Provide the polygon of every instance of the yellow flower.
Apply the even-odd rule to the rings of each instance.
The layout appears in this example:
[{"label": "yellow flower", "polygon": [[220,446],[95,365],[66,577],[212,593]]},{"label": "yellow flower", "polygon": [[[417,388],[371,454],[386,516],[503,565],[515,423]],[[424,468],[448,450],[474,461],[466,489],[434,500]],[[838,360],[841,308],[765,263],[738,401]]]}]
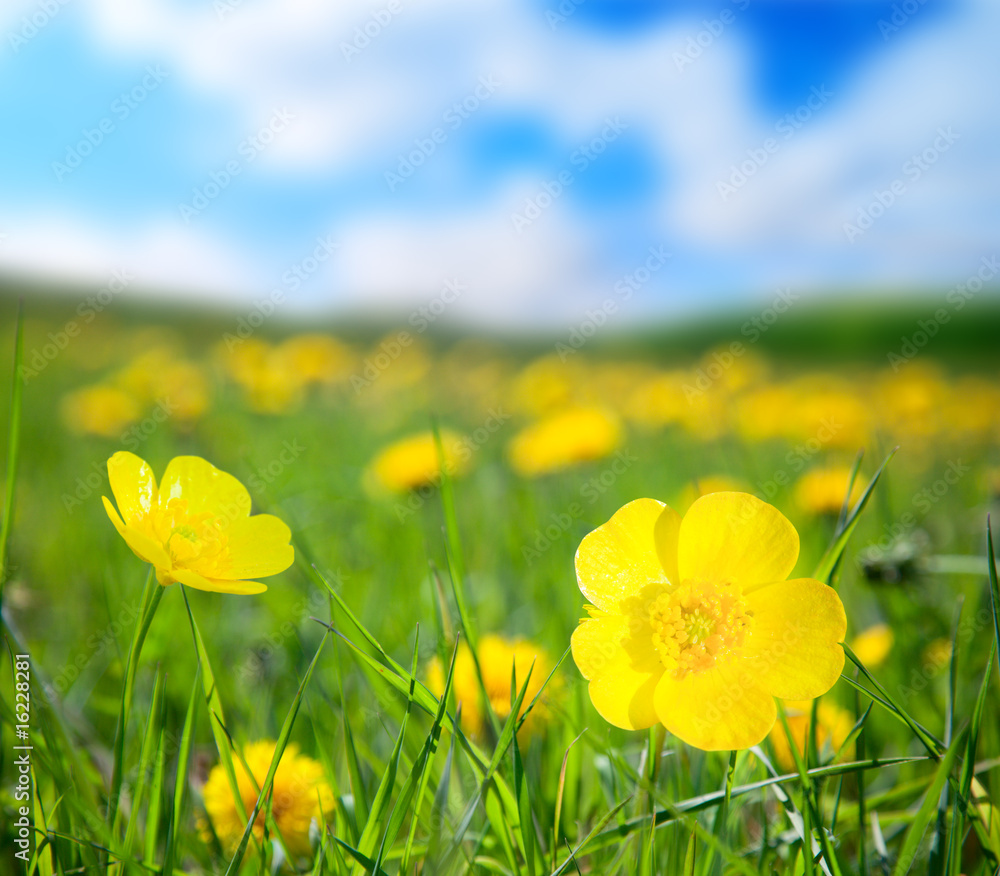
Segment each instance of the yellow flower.
[{"label": "yellow flower", "polygon": [[[797,504],[806,512],[812,514],[839,514],[847,491],[851,470],[847,465],[837,467],[813,469],[802,476],[795,485],[794,494]],[[851,490],[849,504],[852,508],[860,498],[864,491],[863,479],[859,476],[855,478]]]},{"label": "yellow flower", "polygon": [[[333,812],[334,795],[323,774],[322,766],[315,760],[299,753],[296,745],[292,743],[286,747],[274,777],[271,792],[271,812],[291,858],[310,855],[309,831],[312,821],[319,823],[321,815]],[[245,821],[241,818],[225,771],[221,765],[217,765],[210,772],[203,789],[204,804],[213,828],[224,850],[231,853],[238,844],[245,828]],[[239,758],[233,758],[237,782],[245,811],[249,815],[257,801],[259,790],[265,779],[275,750],[275,742],[264,740],[246,745],[243,754],[250,771],[249,775]],[[263,839],[265,815],[263,807],[254,824],[254,833],[258,840]],[[206,841],[211,837],[207,826],[203,823],[201,832]]]},{"label": "yellow flower", "polygon": [[265,514],[250,516],[251,502],[248,492],[238,480],[197,456],[179,456],[169,462],[159,487],[149,465],[133,453],[118,451],[108,461],[109,482],[118,506],[118,512],[106,496],[102,500],[112,523],[135,554],[155,567],[157,580],[164,586],[177,582],[201,590],[248,595],[265,591],[266,586],[249,578],[271,576],[288,568],[294,560],[289,528],[275,516]]},{"label": "yellow flower", "polygon": [[279,354],[284,358],[292,372],[303,382],[333,383],[349,376],[354,365],[354,357],[349,349],[339,341],[331,336],[320,334],[302,334],[290,338],[282,343],[278,349]]},{"label": "yellow flower", "polygon": [[927,645],[922,654],[922,658],[925,664],[936,669],[946,666],[951,659],[952,651],[952,644],[950,640],[946,638],[938,638],[933,640]]},{"label": "yellow flower", "polygon": [[[832,754],[836,754],[852,730],[854,722],[850,713],[834,703],[821,698],[817,707],[816,728],[816,746],[820,755],[828,743]],[[789,701],[783,703],[791,735],[800,754],[805,750],[813,700]],[[779,722],[775,724],[770,733],[770,739],[777,763],[784,771],[794,771],[796,764],[784,728]]]},{"label": "yellow flower", "polygon": [[[520,714],[529,706],[551,672],[553,663],[545,650],[525,640],[509,640],[491,633],[480,639],[477,653],[485,687],[493,710],[503,723],[510,713],[512,664],[515,669],[518,691],[531,670],[531,675]],[[467,645],[462,642],[456,655],[453,679],[453,690],[456,703],[461,705],[461,725],[464,732],[475,737],[481,735],[485,727],[485,716],[473,657]],[[445,691],[446,669],[437,657],[428,665],[428,686],[438,697]],[[552,687],[551,682],[523,725],[523,730],[535,729],[547,716],[546,698]]]},{"label": "yellow flower", "polygon": [[[376,486],[395,492],[402,492],[436,484],[441,474],[437,449],[433,433],[429,431],[399,440],[381,451],[370,465],[365,477]],[[466,469],[471,451],[456,434],[444,429],[440,434],[448,475],[462,474]]]},{"label": "yellow flower", "polygon": [[614,414],[601,408],[577,407],[563,410],[525,428],[513,438],[508,448],[511,464],[518,473],[527,476],[537,476],[606,456],[619,445],[621,438],[621,426]]},{"label": "yellow flower", "polygon": [[582,620],[572,637],[573,658],[587,680],[593,706],[610,723],[626,729],[643,729],[659,721],[683,741],[704,750],[743,749],[761,742],[777,719],[774,698],[805,699],[822,695],[837,681],[844,663],[845,610],[835,590],[812,578],[786,579],[798,558],[799,538],[792,524],[776,509],[747,493],[721,492],[700,497],[683,517],[660,501],[642,498],[625,505],[606,523],[585,537],[576,554],[576,574],[591,617]]},{"label": "yellow flower", "polygon": [[861,632],[851,640],[850,647],[857,657],[867,668],[872,669],[882,665],[890,652],[894,642],[894,634],[887,624],[877,624]]},{"label": "yellow flower", "polygon": [[140,418],[140,408],[134,398],[126,392],[115,387],[99,385],[79,389],[63,398],[61,412],[64,420],[74,432],[85,434],[94,434],[109,438],[118,438],[127,426]]}]

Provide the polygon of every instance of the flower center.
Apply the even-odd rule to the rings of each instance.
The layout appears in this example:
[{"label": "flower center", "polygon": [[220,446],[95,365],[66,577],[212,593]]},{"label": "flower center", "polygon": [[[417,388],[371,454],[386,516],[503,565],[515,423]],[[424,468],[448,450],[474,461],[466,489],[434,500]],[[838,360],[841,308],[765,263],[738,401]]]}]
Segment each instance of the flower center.
[{"label": "flower center", "polygon": [[228,557],[228,539],[223,528],[223,522],[210,512],[191,513],[186,500],[174,498],[167,503],[166,507],[155,510],[151,513],[149,522],[155,537],[166,547],[174,566],[193,569],[204,575],[211,577],[212,573],[219,570]]},{"label": "flower center", "polygon": [[661,593],[652,603],[649,610],[649,621],[653,631],[653,643],[666,669],[679,679],[689,672],[702,672],[712,667],[719,658],[741,647],[752,622],[752,612],[746,611],[739,588],[732,584],[685,581],[671,593]]}]

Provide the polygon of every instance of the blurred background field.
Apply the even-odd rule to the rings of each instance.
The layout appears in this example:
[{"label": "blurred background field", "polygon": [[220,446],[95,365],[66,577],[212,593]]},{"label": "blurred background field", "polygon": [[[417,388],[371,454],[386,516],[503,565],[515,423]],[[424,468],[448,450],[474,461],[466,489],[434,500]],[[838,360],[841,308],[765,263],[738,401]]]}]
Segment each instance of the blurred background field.
[{"label": "blurred background field", "polygon": [[[1000,310],[981,303],[942,329],[915,357],[888,364],[925,317],[926,308],[802,308],[750,343],[751,314],[635,334],[604,332],[576,348],[566,335],[533,338],[416,331],[412,325],[264,323],[245,338],[237,330],[241,316],[123,307],[84,326],[50,357],[75,309],[30,298],[25,311],[23,449],[4,611],[22,637],[100,787],[117,721],[124,664],[145,573],[107,520],[99,496],[110,495],[104,463],[123,448],[148,460],[158,474],[175,454],[201,455],[247,484],[257,510],[277,514],[292,527],[300,558],[315,564],[391,655],[406,666],[416,624],[421,628],[420,667],[446,655],[458,621],[448,579],[444,520],[429,429],[438,424],[449,466],[468,576],[464,587],[479,633],[525,640],[553,661],[561,657],[582,610],[572,559],[581,538],[629,500],[649,495],[684,510],[701,491],[745,489],[778,506],[798,528],[803,546],[796,574],[809,575],[835,532],[857,452],[865,451],[852,501],[893,446],[900,446],[863,514],[837,578],[852,637],[874,627],[864,659],[921,724],[943,733],[951,639],[962,600],[956,707],[967,715],[983,677],[992,631],[984,552],[985,520],[1000,498],[1000,396],[995,339]],[[254,598],[188,592],[217,673],[230,732],[238,746],[276,735],[301,676],[332,614],[327,596],[296,566]],[[580,841],[609,807],[634,792],[614,757],[639,769],[646,735],[613,730],[592,710],[579,672],[568,660],[555,677],[540,730],[521,740],[540,818],[551,821],[561,758],[572,740],[587,728],[572,757],[560,827],[569,843]],[[343,797],[352,788],[344,759],[344,722],[352,722],[370,796],[392,746],[402,702],[337,643],[312,678],[293,738],[310,754],[322,753]],[[166,722],[181,722],[197,662],[178,588],[168,590],[142,654],[135,714],[144,714],[156,666],[166,673]],[[660,788],[666,800],[718,788],[725,762],[668,740]],[[892,847],[926,785],[927,767],[917,763],[872,776],[868,794],[885,793],[882,827]],[[876,710],[863,730],[867,756],[920,755],[923,750],[905,725]],[[205,719],[201,720],[190,775],[193,797],[184,828],[192,832],[201,808],[198,793],[216,756]],[[856,719],[856,693],[842,682],[822,700],[842,710],[827,718],[836,746]],[[762,810],[749,803],[740,812],[732,849],[759,842]],[[988,699],[979,758],[992,765],[1000,747],[995,698]],[[210,849],[192,833],[180,840],[189,867],[212,867]],[[657,842],[659,861],[681,863],[687,838],[676,830]],[[15,302],[6,301],[1,357],[11,362]],[[845,858],[857,855],[857,838],[848,827],[839,841]],[[966,853],[975,873],[986,859],[970,839]],[[761,776],[753,760],[740,762],[740,780]],[[787,836],[759,853],[788,856]],[[453,824],[468,793],[459,784],[450,818]]]}]

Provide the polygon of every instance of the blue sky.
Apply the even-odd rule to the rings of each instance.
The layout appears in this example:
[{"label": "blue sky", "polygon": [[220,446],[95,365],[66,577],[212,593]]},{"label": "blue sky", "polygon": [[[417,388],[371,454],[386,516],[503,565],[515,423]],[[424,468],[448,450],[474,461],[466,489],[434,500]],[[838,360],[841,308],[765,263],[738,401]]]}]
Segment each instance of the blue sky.
[{"label": "blue sky", "polygon": [[[0,141],[0,272],[100,286],[116,268],[136,276],[125,294],[228,302],[240,308],[277,288],[288,292],[289,311],[324,309],[405,314],[455,280],[466,290],[448,314],[457,319],[521,326],[573,324],[661,246],[673,256],[622,309],[623,321],[734,307],[748,311],[786,285],[805,295],[875,290],[883,295],[943,291],[973,273],[982,257],[995,255],[1000,225],[996,39],[1000,10],[987,0],[815,3],[524,0],[327,2],[320,0],[122,0],[8,0],[0,14],[0,108],[9,134]],[[295,290],[281,279],[318,248],[327,245]]]}]

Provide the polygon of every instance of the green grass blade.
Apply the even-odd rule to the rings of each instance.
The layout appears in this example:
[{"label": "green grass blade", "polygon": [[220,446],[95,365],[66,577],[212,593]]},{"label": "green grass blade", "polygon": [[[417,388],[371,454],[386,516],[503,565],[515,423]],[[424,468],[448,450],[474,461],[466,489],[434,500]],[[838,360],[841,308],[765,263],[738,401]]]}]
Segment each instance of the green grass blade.
[{"label": "green grass blade", "polygon": [[165,714],[166,702],[162,704],[159,722],[159,735],[153,779],[149,789],[146,819],[146,829],[143,861],[144,865],[150,868],[154,867],[159,836],[163,792],[167,754],[166,748],[167,740],[165,729]]},{"label": "green grass blade", "polygon": [[160,731],[161,702],[163,697],[164,679],[162,671],[158,667],[140,753],[137,779],[131,801],[131,808],[123,848],[124,854],[131,855],[139,820],[139,812],[144,801],[148,780],[153,772]]},{"label": "green grass blade", "polygon": [[322,638],[314,656],[301,681],[278,736],[273,757],[253,810],[248,818],[241,840],[226,872],[227,876],[237,873],[247,848],[258,815],[269,797],[274,777],[289,740],[301,703],[306,687],[311,679],[329,635],[327,630]]},{"label": "green grass blade", "polygon": [[[994,627],[995,645],[998,654],[1000,654],[1000,585],[997,577],[996,562],[993,545],[990,521],[988,516],[987,521],[987,561],[990,590],[992,615]],[[1000,662],[998,662],[998,677],[1000,677]]]},{"label": "green grass blade", "polygon": [[186,711],[180,742],[175,773],[174,789],[166,836],[163,869],[165,876],[172,874],[177,856],[178,839],[185,812],[185,800],[191,751],[195,735],[197,718],[198,692],[201,681],[200,677],[201,669],[197,666]]},{"label": "green grass blade", "polygon": [[12,528],[16,490],[20,443],[20,426],[22,417],[24,380],[22,376],[23,360],[23,298],[18,304],[15,333],[15,346],[11,390],[11,404],[8,427],[8,439],[5,494],[3,509],[3,517],[0,523],[0,611],[2,611],[4,585],[7,579],[9,539]]},{"label": "green grass blade", "polygon": [[824,554],[814,572],[812,577],[818,580],[830,583],[843,555],[845,548],[878,481],[889,462],[897,451],[898,447],[891,451],[878,469],[856,505],[847,518],[842,527],[838,529],[833,541]]},{"label": "green grass blade", "polygon": [[[342,709],[342,720],[344,735],[344,747],[348,770],[348,775],[354,806],[354,827],[356,832],[354,838],[356,842],[359,831],[357,826],[366,822],[368,815],[369,807],[359,759],[355,745],[353,732],[350,725],[348,710],[345,705]],[[341,676],[338,663],[338,682],[340,689],[342,703],[346,703]]]},{"label": "green grass blade", "polygon": [[939,763],[932,782],[918,811],[907,833],[893,872],[893,876],[905,876],[913,865],[921,840],[936,810],[940,797],[956,759],[964,735],[964,731],[956,737]]},{"label": "green grass blade", "polygon": [[[458,651],[458,643],[456,642],[449,665],[439,708],[418,760],[418,767],[406,781],[409,782],[414,773],[418,773],[418,784],[409,834],[403,850],[400,867],[402,873],[408,872],[413,849],[419,814],[431,775],[430,767],[438,747],[448,700],[453,682],[454,666]],[[402,802],[406,796],[404,783],[404,790],[400,795],[393,813],[395,819],[397,810],[400,814],[400,826],[409,804],[403,807]],[[452,734],[452,746],[455,738]]]},{"label": "green grass blade", "polygon": [[118,720],[113,748],[113,763],[111,789],[109,797],[107,822],[110,826],[116,824],[121,786],[127,724],[131,711],[135,680],[141,651],[154,616],[163,595],[164,588],[155,581],[151,566],[147,575],[142,601],[142,613],[136,623],[126,663],[124,684],[120,702]]},{"label": "green grass blade", "polygon": [[181,589],[196,649],[210,724],[220,760],[227,778],[237,811],[242,819],[246,820],[247,814],[239,787],[232,758],[231,743],[225,724],[225,718],[222,704],[218,692],[214,673],[199,629],[191,608],[184,585],[178,585]]},{"label": "green grass blade", "polygon": [[[358,851],[365,855],[374,849],[378,834],[383,835],[374,861],[376,869],[380,870],[387,841],[391,844],[395,837],[389,838],[392,826],[394,810],[390,813],[389,806],[402,752],[406,729],[412,705],[412,696],[415,682],[411,681],[407,702],[396,743],[372,803],[372,808],[358,844]],[[411,666],[411,679],[415,679],[419,652],[419,625],[415,634]],[[405,782],[397,803],[397,808],[407,788]],[[417,768],[415,763],[406,781],[412,779]],[[396,830],[402,825],[402,812]],[[412,795],[413,785],[409,785],[409,790]]]}]

